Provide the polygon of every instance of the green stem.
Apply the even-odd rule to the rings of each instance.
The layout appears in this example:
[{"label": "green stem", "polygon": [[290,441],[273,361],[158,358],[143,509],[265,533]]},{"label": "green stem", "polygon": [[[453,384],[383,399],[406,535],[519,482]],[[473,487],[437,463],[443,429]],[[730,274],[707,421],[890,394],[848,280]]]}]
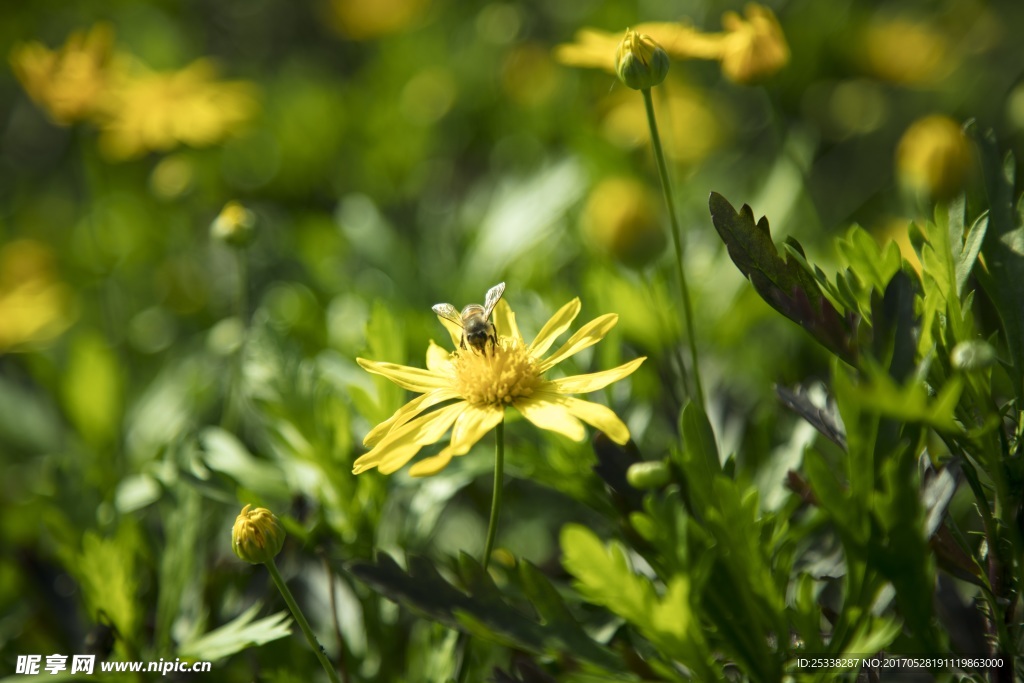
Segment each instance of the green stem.
[{"label": "green stem", "polygon": [[[494,479],[490,517],[481,564],[486,573],[496,537],[502,499],[504,454],[504,424],[502,420],[495,429],[496,441]],[[469,636],[462,632],[456,645],[457,657],[457,672],[456,679],[458,683],[465,683],[468,674],[469,646],[470,640]]]},{"label": "green stem", "polygon": [[689,341],[691,359],[696,395],[702,409],[705,409],[705,401],[698,360],[698,356],[692,308],[683,263],[683,250],[681,240],[681,230],[679,225],[667,167],[654,112],[653,101],[650,89],[642,89],[653,149],[655,154],[662,187],[672,227],[671,231],[676,260],[680,290],[683,305],[686,330]]},{"label": "green stem", "polygon": [[482,565],[485,571],[488,566],[496,537],[499,516],[502,499],[504,451],[504,425],[503,421],[496,426],[496,444],[493,492],[489,523],[482,559]]},{"label": "green stem", "polygon": [[231,433],[235,430],[241,410],[241,388],[244,358],[244,351],[249,332],[248,301],[248,259],[247,250],[243,247],[232,247],[235,256],[237,280],[234,305],[235,315],[242,325],[242,337],[231,359],[231,366],[225,398],[225,407],[220,426]]},{"label": "green stem", "polygon": [[315,636],[309,624],[283,579],[278,570],[272,557],[265,565],[270,573],[273,580],[289,607],[292,614],[332,683],[341,683],[337,672],[331,664]]}]

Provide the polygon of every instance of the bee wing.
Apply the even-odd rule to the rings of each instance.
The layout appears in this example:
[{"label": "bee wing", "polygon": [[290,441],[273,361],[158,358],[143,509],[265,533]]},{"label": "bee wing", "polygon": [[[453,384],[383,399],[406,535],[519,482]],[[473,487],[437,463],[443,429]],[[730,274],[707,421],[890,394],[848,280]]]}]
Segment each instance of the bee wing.
[{"label": "bee wing", "polygon": [[463,327],[462,317],[457,309],[449,303],[441,303],[433,306],[432,309],[436,315],[452,323],[456,324],[459,328]]},{"label": "bee wing", "polygon": [[500,299],[505,288],[505,283],[501,282],[491,288],[487,291],[486,296],[483,315],[485,319],[489,317],[494,307]]}]

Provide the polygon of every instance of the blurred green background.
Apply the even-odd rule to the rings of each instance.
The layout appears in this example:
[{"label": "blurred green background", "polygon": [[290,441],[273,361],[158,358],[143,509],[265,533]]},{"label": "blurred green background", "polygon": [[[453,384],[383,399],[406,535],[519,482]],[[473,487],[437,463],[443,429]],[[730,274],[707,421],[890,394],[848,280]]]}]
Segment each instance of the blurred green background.
[{"label": "blurred green background", "polygon": [[[474,302],[500,280],[528,339],[563,302],[580,295],[585,320],[613,310],[622,317],[610,340],[566,371],[606,367],[626,353],[651,357],[628,384],[605,391],[647,457],[661,457],[684,397],[673,390],[681,331],[664,216],[639,96],[604,71],[568,68],[552,52],[584,26],[617,32],[643,21],[687,21],[703,32],[719,32],[730,2],[447,2],[434,0],[153,2],[44,0],[0,9],[0,183],[0,676],[12,672],[18,653],[77,652],[113,589],[120,593],[115,623],[135,652],[166,656],[263,598],[267,582],[231,557],[227,532],[243,501],[272,504],[307,551],[319,543],[337,558],[369,557],[375,547],[447,555],[481,546],[489,494],[489,447],[428,482],[348,473],[367,430],[403,403],[403,392],[374,382],[354,364],[356,355],[420,366],[428,340],[447,341],[429,306]],[[914,175],[913,163],[897,171],[897,148],[912,123],[938,113],[959,124],[973,117],[1024,159],[1024,6],[1016,0],[771,2],[791,52],[787,66],[757,83],[730,82],[714,60],[676,61],[656,98],[679,201],[706,385],[720,446],[778,497],[785,465],[804,439],[772,400],[772,383],[801,383],[827,373],[826,355],[795,327],[775,317],[737,273],[711,227],[706,204],[711,189],[770,218],[775,240],[796,235],[817,262],[835,262],[830,240],[858,222],[880,239],[906,242],[907,221],[929,212],[927,194],[974,183],[971,156],[955,156],[945,175]],[[509,500],[500,544],[539,563],[552,562],[561,520],[598,520],[607,505],[590,448],[511,426]],[[376,627],[350,609],[343,627],[367,680],[393,680],[383,635],[398,618],[384,610]],[[244,251],[210,238],[210,225],[232,199],[253,213],[256,237]],[[311,552],[291,559],[308,595],[323,597],[328,580]],[[947,164],[940,132],[923,136],[925,168]],[[78,31],[78,51],[65,50],[63,91],[53,84],[59,50]],[[226,419],[232,387],[241,387],[237,418]],[[366,590],[343,582],[351,606]]]}]

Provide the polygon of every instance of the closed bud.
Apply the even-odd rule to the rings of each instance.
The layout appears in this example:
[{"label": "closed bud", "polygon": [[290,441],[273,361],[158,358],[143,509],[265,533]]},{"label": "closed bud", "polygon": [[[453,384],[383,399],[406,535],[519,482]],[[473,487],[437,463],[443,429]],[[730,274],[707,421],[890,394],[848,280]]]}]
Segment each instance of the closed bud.
[{"label": "closed bud", "polygon": [[627,86],[636,90],[647,90],[659,84],[666,78],[669,67],[669,59],[667,53],[650,36],[627,29],[625,36],[617,48],[615,60],[615,70],[620,80]]},{"label": "closed bud", "polygon": [[660,460],[634,463],[628,469],[626,475],[627,482],[633,487],[640,490],[658,489],[668,484],[671,479],[671,473],[667,462]]},{"label": "closed bud", "polygon": [[952,350],[950,358],[952,366],[957,370],[968,371],[975,371],[987,369],[995,364],[997,360],[995,349],[987,342],[983,340],[972,340],[958,343]]},{"label": "closed bud", "polygon": [[232,549],[240,559],[253,564],[269,563],[280,551],[285,539],[285,532],[277,517],[266,508],[254,508],[250,505],[246,505],[236,519],[232,531]]},{"label": "closed bud", "polygon": [[245,247],[251,243],[255,235],[255,215],[237,201],[229,201],[211,225],[211,236],[228,244],[235,247]]}]

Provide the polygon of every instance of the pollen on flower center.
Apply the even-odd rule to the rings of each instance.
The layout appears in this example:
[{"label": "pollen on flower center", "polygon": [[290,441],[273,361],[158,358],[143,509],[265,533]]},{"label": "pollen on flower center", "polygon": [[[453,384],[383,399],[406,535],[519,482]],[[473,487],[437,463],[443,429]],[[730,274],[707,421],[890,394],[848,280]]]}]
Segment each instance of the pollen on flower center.
[{"label": "pollen on flower center", "polygon": [[509,405],[516,399],[531,395],[539,382],[535,361],[524,345],[513,339],[502,337],[496,345],[488,345],[484,352],[469,349],[457,352],[453,363],[454,387],[462,397],[472,405],[481,406]]}]

